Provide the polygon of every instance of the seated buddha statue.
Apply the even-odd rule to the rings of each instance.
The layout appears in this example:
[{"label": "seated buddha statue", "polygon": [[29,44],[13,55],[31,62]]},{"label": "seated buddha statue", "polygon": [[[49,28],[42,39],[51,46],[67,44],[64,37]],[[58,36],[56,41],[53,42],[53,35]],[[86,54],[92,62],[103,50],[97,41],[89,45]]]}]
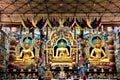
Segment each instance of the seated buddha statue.
[{"label": "seated buddha statue", "polygon": [[61,57],[66,58],[64,57],[69,57],[69,53],[67,48],[64,47],[64,42],[61,41],[60,44],[60,48],[57,48],[56,57]]},{"label": "seated buddha statue", "polygon": [[31,49],[30,43],[26,41],[24,45],[24,47],[19,56],[16,56],[16,61],[21,62],[30,62],[30,63],[34,61],[33,59],[34,57],[33,51]]},{"label": "seated buddha statue", "polygon": [[95,47],[92,51],[90,55],[89,61],[91,62],[92,61],[96,61],[99,62],[97,61],[102,62],[109,62],[109,59],[108,59],[106,54],[102,48],[101,45],[101,40],[98,40],[98,38],[95,42],[94,47]]}]

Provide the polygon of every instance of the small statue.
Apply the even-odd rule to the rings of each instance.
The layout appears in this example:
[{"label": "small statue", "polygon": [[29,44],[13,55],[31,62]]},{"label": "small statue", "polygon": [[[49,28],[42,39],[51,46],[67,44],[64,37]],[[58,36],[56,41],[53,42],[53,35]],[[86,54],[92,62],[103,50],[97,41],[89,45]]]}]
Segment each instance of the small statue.
[{"label": "small statue", "polygon": [[65,76],[64,68],[62,66],[61,69],[59,76],[60,79],[65,79],[66,75]]},{"label": "small statue", "polygon": [[64,47],[64,42],[60,42],[60,48],[57,48],[57,51],[56,56],[60,57],[64,57],[64,58],[69,56],[69,54],[68,49]]},{"label": "small statue", "polygon": [[47,80],[51,80],[52,76],[52,73],[49,68],[48,68],[46,72],[46,76]]}]

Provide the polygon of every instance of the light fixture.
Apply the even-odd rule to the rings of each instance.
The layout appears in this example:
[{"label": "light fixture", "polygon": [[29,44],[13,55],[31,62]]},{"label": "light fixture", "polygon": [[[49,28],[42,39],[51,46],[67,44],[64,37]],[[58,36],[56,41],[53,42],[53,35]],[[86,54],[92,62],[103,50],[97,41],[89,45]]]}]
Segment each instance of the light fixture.
[{"label": "light fixture", "polygon": [[58,4],[62,7],[63,5],[63,3]]}]

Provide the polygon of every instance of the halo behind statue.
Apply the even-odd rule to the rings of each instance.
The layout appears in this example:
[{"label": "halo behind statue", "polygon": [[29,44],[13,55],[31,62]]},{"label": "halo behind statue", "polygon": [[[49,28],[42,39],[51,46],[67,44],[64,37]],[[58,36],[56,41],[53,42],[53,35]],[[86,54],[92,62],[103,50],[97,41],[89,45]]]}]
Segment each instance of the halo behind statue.
[{"label": "halo behind statue", "polygon": [[20,41],[21,47],[25,48],[24,47],[24,44],[27,42],[29,42],[31,47],[31,49],[33,49],[34,43],[35,42],[31,35],[29,34],[22,36],[21,40]]},{"label": "halo behind statue", "polygon": [[103,47],[105,43],[104,38],[103,40],[102,35],[96,34],[95,34],[91,36],[89,40],[92,47],[94,47],[94,45],[96,41],[97,40],[101,40],[101,42],[102,46],[100,47]]},{"label": "halo behind statue", "polygon": [[58,43],[56,43],[59,49],[60,46],[60,43],[63,42],[64,44],[64,49],[67,45],[67,43],[65,39],[60,39],[60,40],[56,42]]}]

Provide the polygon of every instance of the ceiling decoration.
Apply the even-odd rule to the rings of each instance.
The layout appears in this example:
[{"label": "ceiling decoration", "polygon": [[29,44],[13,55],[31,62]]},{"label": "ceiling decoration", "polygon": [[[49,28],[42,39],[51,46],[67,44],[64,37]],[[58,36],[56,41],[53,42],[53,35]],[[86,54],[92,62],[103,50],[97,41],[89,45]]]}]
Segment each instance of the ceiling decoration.
[{"label": "ceiling decoration", "polygon": [[47,16],[51,16],[53,14],[65,15],[66,14],[72,14],[74,16],[78,16],[78,15],[83,17],[85,16],[90,17],[88,16],[93,17],[97,17],[95,16],[99,17],[101,16],[105,17],[109,17],[108,19],[112,21],[116,21],[115,17],[116,18],[120,16],[119,12],[120,14],[120,1],[118,0],[0,0],[0,13],[6,15],[8,16],[6,17],[13,17],[12,15],[16,14],[19,15],[33,14],[34,16],[36,15],[43,14],[47,14]]}]

